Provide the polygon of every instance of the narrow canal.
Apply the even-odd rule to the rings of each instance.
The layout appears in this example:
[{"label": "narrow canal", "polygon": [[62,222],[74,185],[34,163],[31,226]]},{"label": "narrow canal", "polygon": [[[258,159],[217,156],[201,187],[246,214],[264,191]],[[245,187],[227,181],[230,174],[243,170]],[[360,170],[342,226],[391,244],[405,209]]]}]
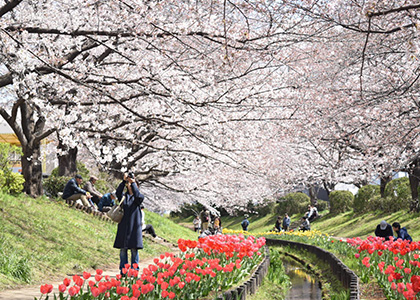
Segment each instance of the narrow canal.
[{"label": "narrow canal", "polygon": [[292,285],[286,296],[285,300],[317,300],[322,299],[322,294],[321,287],[319,281],[313,278],[311,274],[307,273],[305,268],[297,262],[291,258],[285,257],[284,263],[285,272],[290,278]]}]

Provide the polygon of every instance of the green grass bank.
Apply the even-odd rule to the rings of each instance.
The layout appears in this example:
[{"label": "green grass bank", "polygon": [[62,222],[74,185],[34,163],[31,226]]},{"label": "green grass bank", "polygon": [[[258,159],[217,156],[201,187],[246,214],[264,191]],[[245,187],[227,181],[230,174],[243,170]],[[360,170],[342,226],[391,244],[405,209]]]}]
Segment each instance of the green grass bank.
[{"label": "green grass bank", "polygon": [[[90,214],[69,207],[61,201],[50,200],[45,197],[34,199],[23,195],[16,197],[0,193],[0,290],[17,287],[27,284],[39,284],[46,280],[57,279],[61,280],[66,274],[73,274],[110,266],[116,266],[119,261],[119,250],[112,248],[118,224],[103,221]],[[175,223],[167,218],[151,212],[146,211],[146,222],[153,225],[158,235],[173,243],[177,243],[178,238],[195,239],[196,235],[190,230]],[[169,250],[168,248],[145,239],[144,248],[140,253],[140,259],[154,257]]]}]

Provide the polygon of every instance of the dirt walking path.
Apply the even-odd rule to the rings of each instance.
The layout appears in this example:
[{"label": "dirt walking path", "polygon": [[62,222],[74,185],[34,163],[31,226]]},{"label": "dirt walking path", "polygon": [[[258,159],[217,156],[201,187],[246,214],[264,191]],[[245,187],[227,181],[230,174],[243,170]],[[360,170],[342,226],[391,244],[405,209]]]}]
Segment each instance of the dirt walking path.
[{"label": "dirt walking path", "polygon": [[[6,290],[0,292],[0,300],[32,300],[36,297],[39,299],[41,295],[40,288],[40,284],[38,285],[28,286],[16,289]],[[172,253],[178,253],[179,249],[169,242],[162,239],[154,239],[150,238],[151,241],[157,243],[167,246]],[[111,278],[115,278],[118,273],[119,275],[119,269],[117,263],[115,265],[103,270],[103,276],[109,275]],[[139,269],[142,270],[150,265],[155,263],[153,261],[154,257],[146,259],[141,260],[141,251],[139,251],[140,257],[139,265]],[[54,294],[59,295],[58,286],[63,283],[62,281],[58,282],[49,282],[45,281],[44,284],[53,284],[53,291],[50,295]],[[95,273],[92,271],[92,277],[94,281],[94,277]],[[72,275],[66,276],[71,279]],[[83,274],[78,274],[81,276]]]}]

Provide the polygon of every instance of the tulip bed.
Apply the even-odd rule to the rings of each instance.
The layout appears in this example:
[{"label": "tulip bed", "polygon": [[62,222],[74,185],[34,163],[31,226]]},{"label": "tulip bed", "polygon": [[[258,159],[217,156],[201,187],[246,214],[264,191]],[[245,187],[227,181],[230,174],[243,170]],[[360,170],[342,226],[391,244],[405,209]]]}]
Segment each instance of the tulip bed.
[{"label": "tulip bed", "polygon": [[[179,257],[171,253],[165,253],[154,259],[154,263],[145,268],[141,272],[127,265],[123,272],[124,276],[117,275],[115,279],[108,276],[102,276],[102,270],[97,270],[93,281],[90,273],[84,272],[82,276],[74,275],[71,279],[65,278],[59,286],[59,295],[54,295],[54,299],[84,300],[89,299],[117,299],[126,300],[149,299],[196,299],[209,296],[216,298],[217,294],[244,280],[250,273],[263,259],[261,249],[265,244],[265,237],[257,237],[240,235],[216,235],[202,238],[197,241],[179,239],[178,246],[182,253]],[[44,298],[48,300],[53,289],[53,285],[45,284],[40,287],[41,295],[40,300]]]},{"label": "tulip bed", "polygon": [[347,239],[348,243],[356,248],[355,258],[359,261],[362,270],[360,277],[362,282],[367,282],[371,276],[375,277],[381,285],[389,299],[418,299],[420,288],[420,262],[419,258],[420,242],[414,242],[404,241],[400,239],[395,240],[391,237],[391,241],[386,241],[382,238],[376,237],[370,237],[365,240],[359,238]]},{"label": "tulip bed", "polygon": [[[367,283],[373,278],[375,278],[383,290],[388,299],[410,299],[408,300],[420,299],[420,242],[414,242],[404,241],[400,239],[395,240],[391,237],[390,241],[385,241],[383,238],[370,236],[366,239],[357,238],[335,239],[319,231],[314,230],[302,232],[298,231],[282,232],[268,232],[253,234],[255,236],[262,236],[290,240],[314,245],[330,251],[352,262],[357,268],[356,272],[363,283]],[[226,229],[224,233],[237,233],[248,234],[241,231],[234,231]]]}]

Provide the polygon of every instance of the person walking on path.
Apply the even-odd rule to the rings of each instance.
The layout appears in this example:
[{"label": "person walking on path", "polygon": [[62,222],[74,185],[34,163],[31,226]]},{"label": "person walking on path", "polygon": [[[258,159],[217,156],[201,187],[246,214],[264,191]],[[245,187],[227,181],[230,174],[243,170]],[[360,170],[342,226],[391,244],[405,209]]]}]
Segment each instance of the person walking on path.
[{"label": "person walking on path", "polygon": [[130,173],[124,175],[123,180],[117,188],[116,193],[118,200],[121,201],[124,189],[126,186],[126,190],[124,194],[125,198],[123,204],[124,215],[121,221],[118,225],[117,233],[113,247],[119,249],[120,249],[120,263],[119,268],[122,275],[124,275],[123,270],[128,262],[128,248],[131,252],[131,267],[137,270],[139,260],[138,249],[143,249],[142,230],[142,216],[140,207],[144,199],[144,195],[140,193],[140,192],[134,178],[134,174],[130,172]]},{"label": "person walking on path", "polygon": [[210,214],[208,210],[204,210],[200,212],[201,222],[201,228],[203,232],[208,229],[210,220]]},{"label": "person walking on path", "polygon": [[199,232],[201,228],[201,221],[199,216],[197,215],[194,219],[193,221],[194,229],[195,232]]},{"label": "person walking on path", "polygon": [[410,235],[408,233],[406,228],[404,226],[402,229],[400,223],[396,222],[395,221],[392,225],[393,230],[397,235],[396,239],[399,239],[412,241],[412,239]]},{"label": "person walking on path", "polygon": [[385,238],[386,242],[390,237],[393,236],[393,230],[390,224],[389,224],[384,220],[382,220],[377,226],[375,230],[375,236]]},{"label": "person walking on path", "polygon": [[249,224],[248,215],[246,215],[245,214],[244,219],[241,223],[241,224],[243,231],[248,231],[248,227],[250,223]]}]

